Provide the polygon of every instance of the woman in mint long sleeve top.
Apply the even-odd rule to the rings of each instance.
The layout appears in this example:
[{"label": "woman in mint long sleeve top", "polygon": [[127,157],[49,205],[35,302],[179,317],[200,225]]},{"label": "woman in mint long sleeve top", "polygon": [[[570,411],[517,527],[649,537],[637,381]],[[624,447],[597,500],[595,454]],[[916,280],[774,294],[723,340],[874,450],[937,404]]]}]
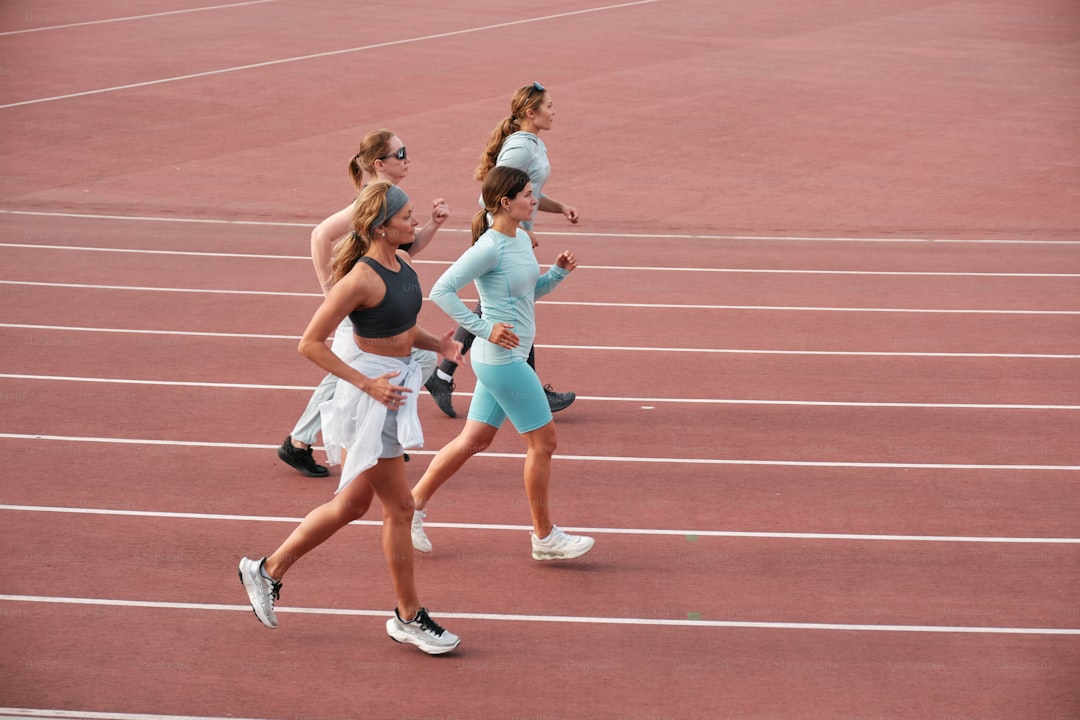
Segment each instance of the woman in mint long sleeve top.
[{"label": "woman in mint long sleeve top", "polygon": [[[548,293],[570,273],[555,264],[541,276],[528,234],[515,225],[513,237],[493,229],[487,230],[436,283],[430,292],[431,300],[476,337],[472,350],[474,363],[493,365],[507,364],[515,359],[526,361],[536,333],[534,300]],[[488,341],[498,322],[510,325],[519,339],[519,344],[510,349]],[[456,294],[470,282],[475,282],[483,307],[483,316],[476,315]]]},{"label": "woman in mint long sleeve top", "polygon": [[[482,182],[493,167],[515,167],[528,173],[536,203],[529,215],[519,223],[531,234],[536,211],[564,214],[570,223],[578,223],[578,214],[575,207],[559,201],[544,193],[544,188],[550,175],[551,169],[546,147],[539,134],[552,128],[556,116],[550,92],[537,82],[517,89],[511,99],[510,115],[503,119],[493,130],[473,178]],[[454,389],[453,378],[458,364],[444,358],[425,385],[440,408],[450,417],[456,417],[451,395]],[[545,385],[545,393],[552,413],[564,409],[574,402],[576,395],[572,392],[558,392]],[[461,323],[453,339],[463,344],[463,353],[469,352],[475,333],[471,333],[467,325]],[[536,367],[531,343],[527,348],[529,365]],[[473,310],[481,313],[482,303]]]},{"label": "woman in mint long sleeve top", "polygon": [[[593,547],[593,538],[568,535],[551,522],[548,499],[551,459],[557,443],[555,426],[544,389],[527,358],[536,331],[534,299],[554,289],[576,266],[576,259],[570,251],[560,253],[552,267],[541,276],[528,233],[518,224],[532,215],[536,205],[528,174],[516,168],[496,167],[486,176],[483,187],[483,208],[473,220],[473,245],[438,279],[429,295],[433,302],[476,335],[473,352],[473,367],[477,382],[465,426],[457,437],[439,451],[413,490],[414,509],[412,536],[414,548],[426,553],[432,549],[423,527],[424,508],[436,490],[473,455],[489,446],[507,417],[528,444],[523,478],[532,516],[532,557],[537,560],[568,559],[580,556]],[[456,294],[470,282],[475,282],[484,309],[483,318],[474,314]]]}]

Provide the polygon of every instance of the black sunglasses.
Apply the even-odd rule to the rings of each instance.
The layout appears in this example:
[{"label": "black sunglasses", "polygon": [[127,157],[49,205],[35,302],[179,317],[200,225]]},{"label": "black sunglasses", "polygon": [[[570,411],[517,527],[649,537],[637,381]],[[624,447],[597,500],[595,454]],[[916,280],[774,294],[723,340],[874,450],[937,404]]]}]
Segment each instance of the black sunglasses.
[{"label": "black sunglasses", "polygon": [[378,158],[376,158],[380,160],[384,160],[390,157],[395,157],[398,159],[403,161],[407,159],[406,147],[404,145],[396,151]]}]

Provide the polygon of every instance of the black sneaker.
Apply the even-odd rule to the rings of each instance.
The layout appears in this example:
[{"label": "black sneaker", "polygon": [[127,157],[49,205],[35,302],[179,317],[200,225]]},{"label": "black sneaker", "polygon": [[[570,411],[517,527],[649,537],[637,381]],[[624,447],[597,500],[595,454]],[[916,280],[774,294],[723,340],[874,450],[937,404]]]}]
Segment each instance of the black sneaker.
[{"label": "black sneaker", "polygon": [[284,462],[297,470],[304,475],[310,477],[325,477],[329,475],[329,469],[318,464],[313,460],[313,451],[311,447],[305,449],[294,447],[290,435],[278,449],[278,457]]},{"label": "black sneaker", "polygon": [[573,392],[557,392],[553,390],[552,386],[549,384],[544,386],[544,390],[548,401],[551,412],[557,412],[570,406],[576,400],[576,394]]},{"label": "black sneaker", "polygon": [[456,412],[453,407],[451,396],[456,387],[453,381],[447,381],[440,378],[436,372],[432,374],[425,384],[425,387],[431,395],[440,409],[448,416],[452,418],[456,418]]}]

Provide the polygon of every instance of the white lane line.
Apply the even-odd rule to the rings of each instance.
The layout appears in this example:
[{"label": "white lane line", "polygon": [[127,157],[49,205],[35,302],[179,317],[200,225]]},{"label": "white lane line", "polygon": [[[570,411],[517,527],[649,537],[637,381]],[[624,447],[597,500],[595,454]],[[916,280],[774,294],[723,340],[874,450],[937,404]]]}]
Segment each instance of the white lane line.
[{"label": "white lane line", "polygon": [[987,308],[918,308],[839,306],[784,306],[762,305],[717,305],[601,302],[569,301],[555,301],[546,300],[537,302],[538,305],[584,307],[606,307],[644,309],[711,310],[730,311],[781,312],[856,313],[913,314],[998,315],[1072,316],[1080,315],[1080,310],[1003,309]]},{"label": "white lane line", "polygon": [[992,244],[1053,245],[1069,246],[1080,244],[1080,240],[1020,239],[964,238],[921,238],[917,237],[891,238],[839,236],[763,235],[750,235],[678,234],[670,233],[657,235],[648,233],[626,234],[585,233],[566,230],[549,230],[545,229],[541,236],[578,236],[615,237],[626,240],[639,239],[683,239],[687,240],[706,239],[713,239],[743,241],[784,241],[807,242],[858,242],[880,244],[894,243],[939,245],[950,244]]},{"label": "white lane line", "polygon": [[[1063,279],[1080,277],[1080,273],[971,272],[965,271],[892,271],[813,269],[730,268],[639,266],[581,265],[577,269],[642,272],[654,273],[658,271],[696,273],[855,276],[934,277],[1017,278],[1058,278]],[[0,242],[0,248],[35,249],[80,252],[94,252],[223,258],[261,259],[311,262],[310,256],[249,253],[234,253],[201,251],[157,250],[141,248],[120,248]],[[452,264],[453,260],[414,259],[413,263],[444,266]]]},{"label": "white lane line", "polygon": [[192,331],[110,328],[80,328],[69,326],[60,326],[6,323],[0,323],[0,328],[4,327],[21,329],[52,330],[67,332],[91,332],[148,335],[157,335],[245,339],[286,340],[297,341],[301,336],[289,335]]},{"label": "white lane line", "polygon": [[[538,348],[583,351],[651,352],[691,354],[695,353],[710,354],[784,355],[801,356],[950,358],[1020,359],[1080,359],[1080,354],[1012,353],[863,351],[787,350],[643,346],[611,346],[536,344]],[[19,323],[0,323],[0,328],[74,332],[106,333],[175,336],[298,341],[301,336],[248,333],[137,329],[63,326]]]},{"label": "white lane line", "polygon": [[261,720],[257,718],[243,718],[236,716],[229,716],[225,717],[213,716],[170,715],[154,714],[102,712],[79,710],[59,710],[53,709],[0,707],[0,718],[39,718],[49,720],[195,720]]},{"label": "white lane line", "polygon": [[[23,216],[78,219],[133,221],[138,222],[153,222],[264,226],[277,227],[301,227],[310,230],[316,226],[317,220],[305,223],[278,221],[236,220],[213,218],[188,218],[157,216],[140,216],[97,214],[0,209],[0,214]],[[441,232],[471,232],[470,230],[449,228],[443,228]]]},{"label": "white lane line", "polygon": [[[1080,629],[1064,628],[904,625],[745,621],[713,620],[697,617],[698,613],[688,613],[688,619],[538,615],[450,612],[439,611],[438,618],[508,622],[514,622],[671,627],[780,629],[795,630],[997,634],[1070,635],[1080,635]],[[191,610],[215,612],[251,612],[251,605],[234,605],[203,603],[121,600],[94,598],[17,595],[1,594],[0,601],[177,610]],[[375,610],[332,608],[284,607],[275,606],[275,612],[322,615],[376,617],[386,618],[386,610]]]},{"label": "white lane line", "polygon": [[[0,36],[13,35],[79,27],[99,25],[112,23],[146,19],[166,16],[232,8],[273,2],[277,0],[247,0],[249,1],[229,4],[169,11],[123,17],[71,23],[10,31],[0,32]],[[42,10],[33,12],[48,14],[47,6],[39,6]]]},{"label": "white lane line", "polygon": [[[665,397],[660,398],[595,396],[577,395],[578,400],[642,403],[699,404],[773,406],[826,407],[881,408],[991,410],[1080,410],[1080,405],[1034,404],[1007,404],[902,402],[826,401]],[[24,374],[0,373],[1,379],[111,384],[177,387],[199,387],[250,390],[266,390],[313,391],[314,386],[211,382],[176,381]],[[471,397],[473,393],[462,391],[455,394],[464,397]]]},{"label": "white lane line", "polygon": [[185,293],[200,294],[220,294],[248,296],[312,297],[322,297],[321,293],[306,292],[272,291],[201,288],[175,288],[151,286],[129,286],[77,283],[65,283],[0,280],[0,286],[21,286],[91,290]]},{"label": "white lane line", "polygon": [[536,347],[548,349],[611,351],[622,352],[638,352],[659,351],[665,353],[746,354],[753,355],[833,356],[852,357],[908,357],[931,358],[984,358],[1001,359],[1005,358],[1028,359],[1080,359],[1080,355],[1074,354],[1020,353],[929,352],[885,351],[840,351],[709,348],[667,347],[662,348],[645,346],[608,346],[537,344]]},{"label": "white lane line", "polygon": [[[926,469],[947,470],[1064,471],[1071,472],[1080,470],[1080,465],[984,464],[870,462],[814,461],[796,461],[760,459],[733,459],[661,457],[598,456],[594,455],[556,455],[552,458],[567,461],[657,464],[674,465],[757,466],[874,469]],[[12,439],[34,441],[78,442],[127,445],[245,449],[271,449],[279,446],[266,444],[103,437],[73,436],[0,432],[0,439]],[[521,453],[500,453],[484,451],[475,457],[524,459],[525,455]],[[410,455],[434,455],[436,451],[418,450],[409,450]]]},{"label": "white lane line", "polygon": [[[295,255],[280,255],[260,253],[237,253],[171,250],[159,250],[140,248],[119,248],[80,246],[67,246],[21,243],[0,243],[0,248],[13,248],[85,252],[122,253],[153,255],[180,256],[222,258],[237,258],[257,260],[282,260],[311,262],[311,256]],[[415,263],[426,262],[430,264],[451,264],[452,261],[428,261],[414,260]]]},{"label": "white lane line", "polygon": [[[747,240],[753,241],[846,242],[939,244],[1015,244],[1030,245],[1035,244],[1068,246],[1080,244],[1080,240],[970,238],[966,239],[902,237],[885,238],[846,236],[777,236],[757,235],[642,233],[637,234],[584,232],[579,230],[545,230],[543,235],[596,238],[643,239],[647,240],[664,239]],[[88,219],[123,220],[151,222],[201,223],[313,228],[318,220],[307,223],[271,221],[237,220],[115,215],[0,209],[1,214]],[[441,232],[471,232],[466,229],[444,228]]]},{"label": "white lane line", "polygon": [[[991,309],[901,308],[803,306],[727,305],[598,302],[584,301],[558,301],[542,300],[537,305],[581,307],[742,311],[817,312],[924,314],[1031,315],[1060,316],[1071,316],[1080,315],[1080,310]],[[322,297],[322,293],[253,290],[112,285],[98,284],[0,280],[0,286],[16,286],[92,290],[236,295],[243,296]]]},{"label": "white lane line", "polygon": [[[566,530],[583,533],[636,536],[663,536],[689,538],[693,541],[706,537],[794,540],[824,540],[886,542],[974,543],[979,544],[1041,544],[1080,545],[1080,538],[1050,537],[1015,537],[918,535],[742,531],[671,529],[586,527],[566,526]],[[0,504],[0,511],[90,515],[169,519],[253,522],[299,523],[303,518],[294,517],[128,510],[97,508]],[[431,522],[424,521],[427,527],[464,530],[528,532],[532,526],[506,524]],[[358,520],[349,523],[358,526],[382,527],[380,520]]]},{"label": "white lane line", "polygon": [[[124,384],[175,387],[199,387],[253,390],[294,390],[311,392],[316,386],[308,386],[232,383],[147,380],[95,378],[65,376],[27,375],[0,373],[0,378],[34,380],[50,380],[70,382],[79,382],[113,384]],[[462,392],[457,394],[468,396],[472,393]]]},{"label": "white lane line", "polygon": [[460,36],[497,29],[563,18],[660,2],[662,0],[638,0],[631,2],[590,8],[452,31],[330,51],[268,61],[177,76],[55,96],[22,101],[0,105],[1,109],[44,103],[59,100],[95,95],[129,89],[153,86],[185,80],[208,77],[280,65],[420,42]]},{"label": "white lane line", "polygon": [[[917,277],[1041,277],[1062,277],[1080,277],[1080,273],[1070,272],[987,272],[940,270],[848,270],[785,268],[667,268],[660,266],[592,266],[583,263],[578,269],[607,270],[622,272],[698,272],[732,274],[783,275],[831,275]],[[165,250],[140,247],[105,247],[85,245],[62,245],[39,243],[0,243],[0,248],[14,248],[86,253],[129,253],[135,255],[166,255],[221,258],[241,258],[255,260],[299,260],[310,263],[311,255],[272,255],[264,253],[224,253],[207,250]],[[447,266],[455,260],[429,260],[413,259],[415,263]],[[452,227],[443,232],[459,232]]]}]

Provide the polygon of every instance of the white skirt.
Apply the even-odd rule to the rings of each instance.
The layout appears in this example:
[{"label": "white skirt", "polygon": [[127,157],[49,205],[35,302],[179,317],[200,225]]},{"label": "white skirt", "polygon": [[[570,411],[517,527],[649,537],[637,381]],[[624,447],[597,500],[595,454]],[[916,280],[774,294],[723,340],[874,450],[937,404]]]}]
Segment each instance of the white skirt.
[{"label": "white skirt", "polygon": [[[320,405],[322,432],[327,455],[327,462],[331,465],[341,464],[341,452],[345,450],[346,456],[337,491],[339,492],[364,471],[374,466],[384,453],[383,428],[386,423],[388,408],[347,381],[339,380],[333,398]],[[390,381],[408,388],[411,392],[403,406],[397,412],[397,439],[402,448],[411,449],[422,447],[424,440],[417,407],[422,380],[423,370],[414,359],[388,357],[362,352],[351,339],[351,332],[349,340],[355,351],[334,351],[355,369],[368,377],[376,377],[396,370],[401,372]]]}]

